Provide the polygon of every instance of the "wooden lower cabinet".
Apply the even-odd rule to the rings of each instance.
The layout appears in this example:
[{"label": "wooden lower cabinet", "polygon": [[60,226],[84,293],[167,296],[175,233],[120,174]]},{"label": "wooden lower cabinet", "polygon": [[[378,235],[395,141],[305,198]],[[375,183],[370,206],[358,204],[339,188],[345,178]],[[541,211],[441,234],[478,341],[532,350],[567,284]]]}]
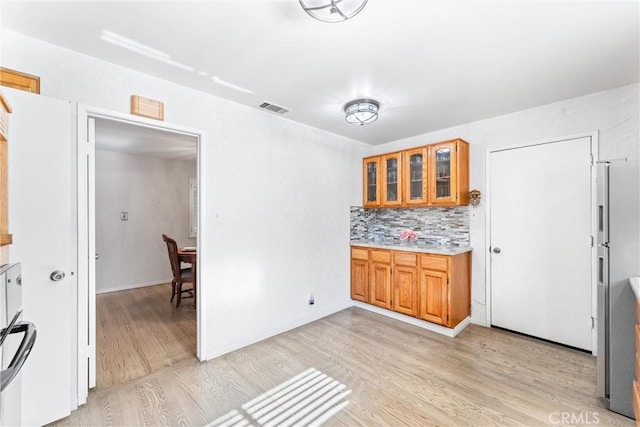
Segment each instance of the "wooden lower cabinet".
[{"label": "wooden lower cabinet", "polygon": [[393,311],[415,317],[418,317],[419,300],[418,277],[418,272],[416,267],[396,266],[393,271],[394,287],[392,306]]},{"label": "wooden lower cabinet", "polygon": [[420,308],[418,317],[424,320],[443,325],[448,325],[449,320],[448,307],[448,274],[445,272],[426,270],[422,269],[420,273]]},{"label": "wooden lower cabinet", "polygon": [[351,293],[352,299],[368,303],[437,324],[452,328],[470,315],[470,272],[471,252],[455,255],[437,255],[390,250],[382,250],[359,247],[352,247],[351,274]]},{"label": "wooden lower cabinet", "polygon": [[409,316],[418,317],[419,301],[419,290],[418,271],[417,267],[418,263],[418,255],[413,253],[393,251],[393,289],[392,310]]},{"label": "wooden lower cabinet", "polygon": [[351,264],[351,299],[358,300],[364,302],[368,302],[369,290],[369,262],[357,259],[352,259]]},{"label": "wooden lower cabinet", "polygon": [[388,309],[391,308],[391,266],[392,265],[378,262],[371,262],[370,281],[370,298],[368,302],[377,306]]}]

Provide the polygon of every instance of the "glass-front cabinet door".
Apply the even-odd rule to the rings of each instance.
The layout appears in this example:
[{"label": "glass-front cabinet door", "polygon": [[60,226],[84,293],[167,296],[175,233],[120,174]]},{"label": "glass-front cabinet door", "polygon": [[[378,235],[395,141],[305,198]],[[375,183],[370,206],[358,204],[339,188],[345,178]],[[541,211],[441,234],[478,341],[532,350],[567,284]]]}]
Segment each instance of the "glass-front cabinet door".
[{"label": "glass-front cabinet door", "polygon": [[403,178],[404,188],[404,203],[407,205],[423,205],[427,203],[428,199],[427,183],[428,157],[428,150],[425,146],[415,149],[404,151],[404,174]]},{"label": "glass-front cabinet door", "polygon": [[437,143],[391,153],[368,157],[363,160],[363,206],[380,208],[406,206],[418,207],[423,206],[461,206],[468,205],[469,181],[469,144],[461,138]]},{"label": "glass-front cabinet door", "polygon": [[458,196],[457,181],[457,175],[456,142],[445,142],[447,143],[436,144],[429,147],[429,156],[430,160],[429,169],[429,200],[430,204],[456,204]]},{"label": "glass-front cabinet door", "polygon": [[382,206],[398,206],[402,205],[402,187],[401,183],[402,171],[402,153],[393,153],[382,156],[382,169],[383,173],[382,178]]},{"label": "glass-front cabinet door", "polygon": [[363,161],[363,181],[364,185],[363,192],[363,207],[376,207],[380,206],[380,157],[376,156],[376,157],[365,158]]}]

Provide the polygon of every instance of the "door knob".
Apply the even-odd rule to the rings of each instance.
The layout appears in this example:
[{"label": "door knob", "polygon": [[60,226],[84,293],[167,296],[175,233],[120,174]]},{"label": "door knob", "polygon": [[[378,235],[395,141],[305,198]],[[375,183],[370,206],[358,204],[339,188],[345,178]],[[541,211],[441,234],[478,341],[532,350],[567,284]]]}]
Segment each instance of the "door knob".
[{"label": "door knob", "polygon": [[53,281],[59,281],[65,278],[65,274],[64,272],[60,270],[55,270],[57,271],[52,272],[50,276],[50,279]]},{"label": "door knob", "polygon": [[501,251],[502,250],[498,247],[494,247],[493,250],[494,253],[499,254]]}]

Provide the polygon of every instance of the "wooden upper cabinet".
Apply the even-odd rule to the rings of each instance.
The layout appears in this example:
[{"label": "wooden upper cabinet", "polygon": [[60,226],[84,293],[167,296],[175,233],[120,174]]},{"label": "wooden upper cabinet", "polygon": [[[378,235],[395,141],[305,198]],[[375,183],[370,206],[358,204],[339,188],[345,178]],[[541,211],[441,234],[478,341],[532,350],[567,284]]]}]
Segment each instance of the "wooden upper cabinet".
[{"label": "wooden upper cabinet", "polygon": [[408,206],[417,205],[424,205],[428,203],[427,171],[428,171],[428,148],[423,147],[404,151],[404,168],[403,172],[404,198],[404,205]]},{"label": "wooden upper cabinet", "polygon": [[380,194],[381,194],[380,185],[380,156],[376,156],[363,159],[363,207],[379,207],[381,199]]},{"label": "wooden upper cabinet", "polygon": [[2,67],[0,67],[0,85],[33,93],[40,94],[40,77]]},{"label": "wooden upper cabinet", "polygon": [[8,142],[8,127],[9,115],[12,109],[0,91],[0,246],[8,245],[12,243],[12,236],[9,232],[8,227]]},{"label": "wooden upper cabinet", "polygon": [[363,207],[456,206],[469,204],[469,152],[468,143],[461,138],[402,151],[365,158],[363,162]]},{"label": "wooden upper cabinet", "polygon": [[382,206],[402,206],[402,187],[401,183],[402,171],[402,153],[396,153],[388,154],[381,157],[382,169]]},{"label": "wooden upper cabinet", "polygon": [[459,139],[457,140],[447,141],[429,146],[428,184],[429,192],[429,204],[434,205],[468,205],[469,179],[468,166],[469,168],[468,143]]}]

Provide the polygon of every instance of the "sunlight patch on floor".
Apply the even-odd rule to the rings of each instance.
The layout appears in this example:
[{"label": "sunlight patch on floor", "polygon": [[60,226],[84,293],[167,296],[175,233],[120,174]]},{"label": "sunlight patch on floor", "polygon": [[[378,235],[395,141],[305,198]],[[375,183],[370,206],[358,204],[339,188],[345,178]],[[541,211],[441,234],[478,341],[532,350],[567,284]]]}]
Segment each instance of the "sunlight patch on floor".
[{"label": "sunlight patch on floor", "polygon": [[314,426],[319,426],[348,405],[349,401],[344,399],[352,392],[347,386],[315,369],[311,368],[271,389],[254,399],[242,405],[240,409],[235,409],[208,424],[209,427],[243,427],[253,425],[265,427]]}]

